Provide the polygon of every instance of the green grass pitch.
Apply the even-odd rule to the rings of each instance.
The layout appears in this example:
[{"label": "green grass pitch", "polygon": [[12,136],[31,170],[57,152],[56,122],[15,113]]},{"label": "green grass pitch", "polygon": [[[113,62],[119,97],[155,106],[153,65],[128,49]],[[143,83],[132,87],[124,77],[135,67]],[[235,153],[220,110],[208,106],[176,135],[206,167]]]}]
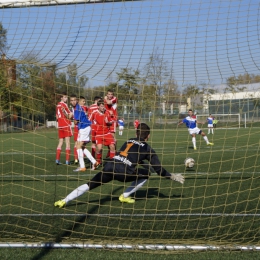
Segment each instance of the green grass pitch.
[{"label": "green grass pitch", "polygon": [[[201,136],[197,136],[197,151],[193,150],[191,140],[186,128],[153,130],[149,142],[158,154],[164,166],[169,172],[182,173],[186,179],[184,185],[161,178],[154,173],[144,187],[135,193],[136,203],[132,205],[119,203],[118,197],[129,183],[125,184],[115,181],[104,185],[92,191],[69,203],[63,210],[53,206],[54,201],[63,198],[76,187],[87,182],[97,172],[88,170],[84,173],[76,173],[72,170],[77,166],[56,166],[55,161],[55,155],[57,143],[57,132],[53,130],[38,130],[34,132],[1,134],[0,151],[1,182],[0,191],[0,242],[73,242],[77,241],[104,242],[127,241],[147,243],[168,243],[189,244],[193,243],[240,244],[256,244],[259,240],[260,212],[259,201],[260,171],[259,140],[260,128],[217,129],[214,135],[208,135],[209,140],[215,144],[212,148],[207,145]],[[128,138],[136,136],[134,131],[125,129],[123,136],[117,136],[118,147]],[[194,169],[185,169],[183,160],[189,156],[195,159],[196,163]],[[65,160],[64,153],[61,159]]]}]

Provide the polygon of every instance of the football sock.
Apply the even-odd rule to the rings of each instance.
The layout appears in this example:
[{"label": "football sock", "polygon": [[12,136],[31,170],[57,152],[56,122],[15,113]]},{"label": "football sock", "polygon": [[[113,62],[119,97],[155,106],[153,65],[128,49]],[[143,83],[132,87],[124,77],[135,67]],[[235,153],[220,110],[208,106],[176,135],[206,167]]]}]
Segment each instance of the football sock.
[{"label": "football sock", "polygon": [[78,160],[78,157],[77,148],[78,147],[74,146],[74,160]]},{"label": "football sock", "polygon": [[125,198],[126,198],[136,191],[144,185],[147,180],[148,179],[139,179],[137,180],[132,182],[130,186],[125,190],[123,194]]},{"label": "football sock", "polygon": [[196,147],[196,138],[194,137],[192,137],[192,142],[194,147]]},{"label": "football sock", "polygon": [[83,153],[82,149],[78,149],[77,151],[78,153],[78,157],[80,168],[85,168],[84,156]]},{"label": "football sock", "polygon": [[68,161],[69,163],[70,159],[70,148],[66,148],[66,161]]},{"label": "football sock", "polygon": [[61,148],[57,148],[56,153],[56,160],[60,160],[61,150]]},{"label": "football sock", "polygon": [[203,137],[207,144],[209,143],[207,136],[203,136]]},{"label": "football sock", "polygon": [[74,190],[64,199],[66,203],[70,201],[75,199],[76,198],[80,196],[89,190],[89,188],[88,184],[84,184],[80,186]]},{"label": "football sock", "polygon": [[110,150],[110,154],[109,158],[111,158],[111,159],[115,156],[115,152],[111,152]]},{"label": "football sock", "polygon": [[93,164],[97,163],[96,162],[95,158],[94,158],[88,150],[88,149],[85,148],[83,152],[86,156],[91,162]]}]

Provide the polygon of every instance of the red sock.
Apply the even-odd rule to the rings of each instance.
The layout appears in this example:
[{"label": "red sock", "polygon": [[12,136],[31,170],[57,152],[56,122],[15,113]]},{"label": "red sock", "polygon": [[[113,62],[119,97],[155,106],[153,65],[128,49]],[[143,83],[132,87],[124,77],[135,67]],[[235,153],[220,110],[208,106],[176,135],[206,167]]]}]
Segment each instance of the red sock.
[{"label": "red sock", "polygon": [[115,152],[111,152],[110,150],[110,156],[109,156],[111,159],[115,156]]},{"label": "red sock", "polygon": [[110,157],[110,151],[109,148],[106,156],[106,158],[108,158]]},{"label": "red sock", "polygon": [[92,147],[92,155],[95,159],[96,155],[96,148],[94,147]]},{"label": "red sock", "polygon": [[78,160],[78,157],[77,148],[78,147],[74,146],[74,159],[77,160]]},{"label": "red sock", "polygon": [[66,150],[66,161],[68,161],[69,163],[70,159],[70,150],[68,147]]},{"label": "red sock", "polygon": [[56,160],[60,160],[61,150],[61,148],[57,148],[56,153]]},{"label": "red sock", "polygon": [[98,163],[101,163],[102,155],[102,153],[97,153],[96,155],[96,159]]}]

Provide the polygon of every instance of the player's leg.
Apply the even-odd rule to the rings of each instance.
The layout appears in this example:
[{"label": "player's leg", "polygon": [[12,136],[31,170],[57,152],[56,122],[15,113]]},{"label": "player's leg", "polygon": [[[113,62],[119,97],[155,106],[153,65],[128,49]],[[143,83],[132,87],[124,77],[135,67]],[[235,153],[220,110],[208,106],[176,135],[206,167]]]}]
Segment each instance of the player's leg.
[{"label": "player's leg", "polygon": [[69,136],[65,137],[66,149],[66,164],[69,165],[70,165],[70,136],[68,137]]},{"label": "player's leg", "polygon": [[207,137],[204,132],[201,131],[200,133],[203,138],[207,144],[207,145],[211,145],[211,146],[215,144],[211,143],[210,143]]},{"label": "player's leg", "polygon": [[[79,163],[79,167],[73,171],[82,171],[80,172],[86,171],[85,163],[84,160],[84,156],[82,148],[82,146],[84,142],[82,141],[80,141],[80,137],[78,138],[77,145],[77,150]],[[79,135],[80,136],[80,132],[79,131]]]},{"label": "player's leg", "polygon": [[96,148],[96,159],[98,163],[101,163],[102,157],[102,150],[103,144],[101,143],[97,143]]},{"label": "player's leg", "polygon": [[[120,202],[127,203],[134,203],[135,201],[136,200],[130,197],[129,196],[141,188],[146,182],[149,177],[149,172],[148,168],[146,169],[138,168],[136,174],[127,174],[122,176],[118,175],[115,176],[115,179],[121,181],[127,182],[132,181],[131,185],[120,195],[119,200]],[[123,180],[122,178],[123,176]]]},{"label": "player's leg", "polygon": [[197,150],[196,143],[196,135],[195,134],[191,134],[192,138],[192,141],[194,150]]},{"label": "player's leg", "polygon": [[78,159],[77,146],[78,133],[78,129],[77,125],[75,125],[74,130],[74,136],[73,134],[74,138],[74,164],[77,164],[78,163]]},{"label": "player's leg", "polygon": [[212,126],[211,129],[212,134],[214,134],[214,131]]},{"label": "player's leg", "polygon": [[61,208],[62,208],[69,202],[79,197],[90,190],[91,190],[105,183],[110,182],[113,178],[113,173],[111,172],[110,174],[101,172],[99,172],[86,184],[84,184],[80,186],[74,190],[63,199],[58,201],[54,203],[54,206]]},{"label": "player's leg", "polygon": [[56,151],[56,164],[59,165],[61,164],[60,161],[61,152],[64,138],[63,135],[63,131],[64,130],[60,129],[58,131],[59,136],[59,140]]},{"label": "player's leg", "polygon": [[86,147],[86,143],[83,143],[82,148],[83,154],[88,158],[92,165],[91,171],[92,170],[94,170],[98,168],[100,164],[100,163],[97,162],[95,158],[94,158],[90,152]]}]

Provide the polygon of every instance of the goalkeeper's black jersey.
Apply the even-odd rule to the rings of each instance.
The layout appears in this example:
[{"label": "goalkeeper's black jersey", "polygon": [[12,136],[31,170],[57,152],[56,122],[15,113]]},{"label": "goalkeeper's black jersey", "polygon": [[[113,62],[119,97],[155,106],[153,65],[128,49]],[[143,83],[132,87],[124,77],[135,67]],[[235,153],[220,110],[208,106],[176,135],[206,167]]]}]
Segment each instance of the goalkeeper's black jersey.
[{"label": "goalkeeper's black jersey", "polygon": [[115,163],[115,172],[121,172],[123,171],[129,174],[135,173],[138,163],[141,162],[145,160],[149,161],[149,162],[158,175],[165,176],[171,176],[169,172],[168,172],[162,167],[159,159],[156,153],[144,140],[140,140],[136,138],[131,138],[126,142],[124,143],[113,159],[114,159]]}]

